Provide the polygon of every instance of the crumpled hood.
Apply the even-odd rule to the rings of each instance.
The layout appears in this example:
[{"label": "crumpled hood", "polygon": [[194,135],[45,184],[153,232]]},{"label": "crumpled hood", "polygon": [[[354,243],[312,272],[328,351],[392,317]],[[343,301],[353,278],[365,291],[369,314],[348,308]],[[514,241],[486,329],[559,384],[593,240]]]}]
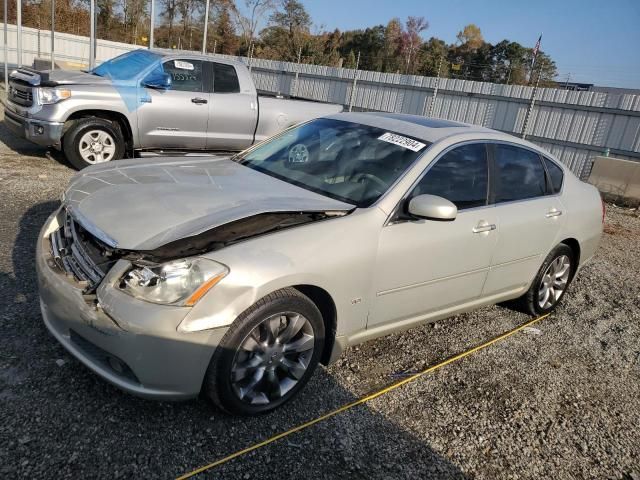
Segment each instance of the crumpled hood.
[{"label": "crumpled hood", "polygon": [[64,197],[64,204],[84,227],[114,247],[129,250],[151,250],[176,240],[195,235],[230,222],[256,215],[273,212],[343,212],[352,210],[354,206],[306,190],[256,171],[223,157],[219,158],[194,159],[174,158],[156,159],[146,162],[139,159],[113,162],[88,168],[73,177]]}]

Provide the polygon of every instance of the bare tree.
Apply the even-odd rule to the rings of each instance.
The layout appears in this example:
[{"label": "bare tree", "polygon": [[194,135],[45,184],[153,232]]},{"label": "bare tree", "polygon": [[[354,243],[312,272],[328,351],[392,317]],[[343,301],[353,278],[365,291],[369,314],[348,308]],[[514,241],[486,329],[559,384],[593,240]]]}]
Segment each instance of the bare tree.
[{"label": "bare tree", "polygon": [[244,43],[247,48],[256,36],[258,26],[275,10],[276,6],[275,0],[245,0],[244,3],[245,6],[244,13],[240,11],[235,2],[230,2],[231,11],[233,14],[235,22],[240,31]]}]

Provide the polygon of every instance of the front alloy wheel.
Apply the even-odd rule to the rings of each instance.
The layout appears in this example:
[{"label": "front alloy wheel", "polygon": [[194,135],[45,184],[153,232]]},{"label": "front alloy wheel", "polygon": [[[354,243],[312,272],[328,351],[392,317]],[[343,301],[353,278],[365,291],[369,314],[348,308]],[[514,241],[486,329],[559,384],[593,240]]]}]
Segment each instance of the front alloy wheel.
[{"label": "front alloy wheel", "polygon": [[293,312],[285,312],[267,318],[253,329],[237,349],[231,372],[231,381],[234,392],[241,401],[256,405],[264,405],[281,398],[289,392],[305,374],[314,351],[314,334],[312,325],[303,315]]},{"label": "front alloy wheel", "polygon": [[312,375],[319,361],[324,348],[325,328],[323,317],[315,303],[295,288],[284,288],[263,297],[237,317],[216,348],[204,378],[203,391],[217,406],[228,413],[244,415],[254,415],[271,411],[291,399],[306,383]]}]

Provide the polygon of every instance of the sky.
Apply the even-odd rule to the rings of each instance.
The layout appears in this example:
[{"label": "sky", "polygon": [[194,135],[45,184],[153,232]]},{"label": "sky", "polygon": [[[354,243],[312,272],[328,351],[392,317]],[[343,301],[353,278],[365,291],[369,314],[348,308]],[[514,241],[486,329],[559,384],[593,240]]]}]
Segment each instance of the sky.
[{"label": "sky", "polygon": [[409,16],[424,16],[431,26],[422,34],[425,39],[435,36],[449,43],[455,42],[457,32],[470,22],[479,26],[486,41],[495,44],[505,38],[531,48],[542,33],[542,50],[556,62],[559,80],[566,80],[570,74],[570,81],[629,88],[640,88],[640,0],[410,0],[302,0],[314,23],[314,28],[347,30],[385,24],[394,16],[404,20]]}]

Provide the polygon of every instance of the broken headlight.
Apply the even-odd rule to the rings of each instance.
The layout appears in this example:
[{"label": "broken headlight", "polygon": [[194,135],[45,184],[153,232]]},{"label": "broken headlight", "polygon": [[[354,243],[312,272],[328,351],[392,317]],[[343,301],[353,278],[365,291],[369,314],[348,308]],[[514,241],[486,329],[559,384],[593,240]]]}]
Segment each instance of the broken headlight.
[{"label": "broken headlight", "polygon": [[173,261],[155,266],[136,266],[125,274],[120,283],[120,289],[137,298],[154,303],[192,306],[210,289],[229,273],[229,269],[222,264],[203,258],[190,258],[182,260]]}]

